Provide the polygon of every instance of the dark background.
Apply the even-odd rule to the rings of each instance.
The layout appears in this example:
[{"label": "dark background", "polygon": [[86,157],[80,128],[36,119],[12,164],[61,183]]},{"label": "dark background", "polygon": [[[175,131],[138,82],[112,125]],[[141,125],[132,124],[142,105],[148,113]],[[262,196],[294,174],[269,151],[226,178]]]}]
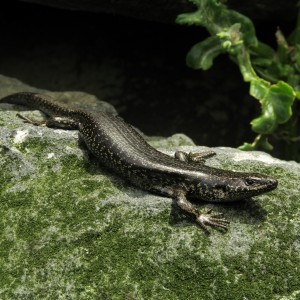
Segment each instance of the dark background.
[{"label": "dark background", "polygon": [[[243,82],[237,66],[226,55],[217,58],[211,70],[203,72],[189,69],[185,64],[185,56],[192,45],[209,36],[206,30],[198,27],[189,27],[149,21],[110,14],[62,10],[18,1],[7,1],[6,6],[1,8],[0,15],[1,35],[0,60],[0,73],[7,76],[14,77],[32,86],[53,91],[79,90],[94,94],[99,98],[114,105],[121,116],[128,122],[139,128],[147,135],[167,136],[180,132],[187,134],[199,145],[237,147],[245,141],[252,142],[254,136],[248,123],[260,113],[260,107],[257,101],[248,95],[249,84]],[[287,35],[294,26],[295,15],[289,20],[255,21],[258,37],[263,41],[275,46],[275,32],[278,25]]]}]

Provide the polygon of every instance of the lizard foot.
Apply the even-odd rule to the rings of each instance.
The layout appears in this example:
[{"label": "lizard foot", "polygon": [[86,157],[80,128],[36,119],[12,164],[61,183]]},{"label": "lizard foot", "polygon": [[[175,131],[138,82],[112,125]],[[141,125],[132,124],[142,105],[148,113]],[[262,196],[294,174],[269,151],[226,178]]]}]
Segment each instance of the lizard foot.
[{"label": "lizard foot", "polygon": [[16,115],[23,120],[24,123],[28,123],[36,126],[45,126],[46,124],[46,122],[44,121],[39,121],[31,119],[22,115],[18,113]]},{"label": "lizard foot", "polygon": [[209,229],[208,231],[208,226],[214,227],[221,230],[227,231],[229,224],[231,223],[224,218],[222,213],[218,214],[212,214],[212,210],[209,210],[206,214],[202,213],[198,216],[196,220],[197,222],[204,231],[206,234],[210,234]]},{"label": "lizard foot", "polygon": [[78,129],[78,122],[70,118],[66,117],[61,117],[57,116],[48,118],[47,120],[41,121],[35,120],[24,116],[18,113],[17,112],[17,116],[22,119],[24,123],[28,123],[37,126],[44,126],[52,128],[69,129]]}]

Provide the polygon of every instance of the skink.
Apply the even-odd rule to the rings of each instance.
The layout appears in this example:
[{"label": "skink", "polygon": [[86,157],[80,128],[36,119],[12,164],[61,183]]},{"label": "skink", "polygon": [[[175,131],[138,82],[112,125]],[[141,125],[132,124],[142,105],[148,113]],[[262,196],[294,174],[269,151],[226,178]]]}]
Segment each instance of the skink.
[{"label": "skink", "polygon": [[43,112],[50,117],[45,121],[36,121],[21,116],[26,122],[36,125],[44,125],[50,127],[78,130],[91,153],[100,160],[101,164],[138,187],[151,192],[173,198],[181,209],[192,216],[205,232],[209,233],[208,226],[226,230],[229,222],[223,218],[223,214],[217,214],[210,211],[202,214],[188,199],[193,198],[211,202],[226,202],[249,198],[275,189],[278,183],[276,179],[264,175],[253,173],[236,172],[214,168],[205,165],[205,160],[216,154],[212,152],[189,153],[177,151],[173,157],[160,152],[148,144],[137,131],[119,117],[105,112],[92,112],[79,109],[71,109],[55,103],[51,97],[35,93],[23,92],[10,95],[1,99],[0,103],[7,103],[23,105]]}]

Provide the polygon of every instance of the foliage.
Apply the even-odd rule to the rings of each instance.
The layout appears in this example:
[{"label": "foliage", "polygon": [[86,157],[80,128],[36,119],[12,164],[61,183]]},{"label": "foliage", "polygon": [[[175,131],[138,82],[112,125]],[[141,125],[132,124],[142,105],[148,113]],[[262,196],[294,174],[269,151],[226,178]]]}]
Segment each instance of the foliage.
[{"label": "foliage", "polygon": [[[261,106],[261,115],[251,121],[252,129],[257,135],[253,143],[245,143],[239,149],[252,150],[260,148],[269,151],[274,147],[267,141],[270,135],[284,138],[286,142],[298,141],[295,130],[297,114],[293,112],[294,100],[300,98],[300,16],[295,31],[286,40],[279,28],[276,33],[277,49],[275,50],[257,39],[254,26],[251,20],[238,12],[229,9],[218,0],[191,0],[198,8],[195,12],[180,14],[177,18],[177,23],[187,25],[196,25],[203,26],[207,29],[211,36],[193,46],[188,53],[186,59],[187,65],[192,68],[206,70],[212,67],[214,59],[222,53],[227,53],[238,65],[244,80],[250,83],[250,95],[257,99]],[[280,124],[286,124],[284,129]],[[290,127],[290,122],[295,127]]]}]

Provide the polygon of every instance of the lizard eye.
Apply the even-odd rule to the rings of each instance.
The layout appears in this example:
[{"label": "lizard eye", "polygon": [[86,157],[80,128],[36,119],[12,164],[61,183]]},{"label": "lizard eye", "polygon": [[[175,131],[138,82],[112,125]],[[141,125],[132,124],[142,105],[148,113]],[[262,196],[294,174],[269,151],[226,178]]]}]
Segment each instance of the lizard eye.
[{"label": "lizard eye", "polygon": [[246,178],[248,179],[245,179],[245,184],[249,186],[254,184],[256,182],[252,179],[250,178]]}]

